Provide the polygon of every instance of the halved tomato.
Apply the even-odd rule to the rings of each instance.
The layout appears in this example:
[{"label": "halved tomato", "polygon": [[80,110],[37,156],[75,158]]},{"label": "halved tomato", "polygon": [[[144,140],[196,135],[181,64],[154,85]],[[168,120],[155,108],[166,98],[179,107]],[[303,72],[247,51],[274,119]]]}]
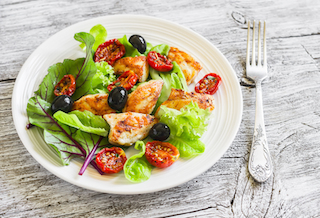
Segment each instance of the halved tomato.
[{"label": "halved tomato", "polygon": [[166,57],[155,51],[150,51],[147,56],[147,60],[149,65],[156,70],[162,72],[167,72],[171,70],[172,70],[173,66],[172,62]]},{"label": "halved tomato", "polygon": [[107,89],[110,91],[116,87],[121,86],[127,90],[128,91],[137,83],[138,77],[133,71],[129,70],[130,71],[126,71],[122,74],[121,74],[119,78],[112,83],[108,85]]},{"label": "halved tomato", "polygon": [[111,39],[113,40],[109,40],[104,43],[101,44],[97,49],[94,56],[94,61],[97,62],[103,61],[108,62],[108,64],[112,66],[116,60],[120,59],[125,53],[125,49],[124,45],[120,43],[118,39]]},{"label": "halved tomato", "polygon": [[212,73],[210,73],[206,75],[195,85],[195,92],[199,93],[203,93],[213,95],[218,89],[221,83],[221,78],[218,74]]},{"label": "halved tomato", "polygon": [[149,163],[156,167],[161,168],[165,168],[170,166],[179,158],[180,154],[177,148],[171,144],[167,142],[155,141],[151,141],[153,142],[148,142],[146,145],[146,149],[145,156]]},{"label": "halved tomato", "polygon": [[58,82],[54,88],[54,93],[56,96],[65,95],[72,96],[76,89],[76,82],[74,76],[70,74],[66,75],[64,75],[64,77]]},{"label": "halved tomato", "polygon": [[117,173],[122,170],[125,163],[127,159],[125,153],[121,148],[117,147],[113,147],[111,148],[105,148],[100,151],[96,156],[96,161],[99,167],[103,172],[108,173]]}]

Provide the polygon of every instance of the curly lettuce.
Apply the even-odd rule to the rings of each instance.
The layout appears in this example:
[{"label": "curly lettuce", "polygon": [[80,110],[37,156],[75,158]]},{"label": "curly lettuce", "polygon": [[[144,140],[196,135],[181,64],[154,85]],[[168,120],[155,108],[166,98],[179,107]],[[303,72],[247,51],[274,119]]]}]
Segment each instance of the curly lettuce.
[{"label": "curly lettuce", "polygon": [[113,82],[115,79],[116,81],[116,76],[112,67],[107,62],[103,61],[99,62],[96,62],[95,64],[97,68],[97,71],[95,75],[93,76],[92,81],[92,85],[93,93],[99,93],[103,94],[108,93],[107,86]]},{"label": "curly lettuce", "polygon": [[199,108],[198,103],[192,102],[190,104],[180,110],[181,111],[163,106],[161,106],[158,114],[160,118],[160,122],[162,122],[168,125],[171,132],[170,137],[168,142],[172,144],[177,147],[180,153],[180,157],[185,158],[190,158],[199,154],[203,153],[205,149],[205,145],[201,142],[200,138],[206,130],[207,124],[208,126],[207,120],[209,120],[210,112],[207,108],[206,110]]}]

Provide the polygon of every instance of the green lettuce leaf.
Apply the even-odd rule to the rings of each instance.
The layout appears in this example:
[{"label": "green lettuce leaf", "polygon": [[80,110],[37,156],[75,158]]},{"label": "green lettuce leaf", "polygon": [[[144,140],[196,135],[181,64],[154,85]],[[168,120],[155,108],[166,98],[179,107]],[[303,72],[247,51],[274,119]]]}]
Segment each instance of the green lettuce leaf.
[{"label": "green lettuce leaf", "polygon": [[[150,69],[149,73],[152,79],[157,80],[163,80],[164,83],[159,97],[156,104],[154,111],[155,112],[162,103],[167,100],[171,92],[172,87],[173,88],[177,89],[181,89],[185,91],[188,91],[188,87],[183,73],[179,65],[174,61],[173,64],[173,68],[171,71],[167,72],[161,72],[154,69],[150,67]],[[162,48],[166,48],[164,45]]]},{"label": "green lettuce leaf", "polygon": [[170,49],[170,46],[166,44],[161,44],[157,45],[151,48],[150,51],[156,51],[156,52],[161,54],[162,55],[167,56]]},{"label": "green lettuce leaf", "polygon": [[171,84],[172,88],[181,89],[185,91],[189,91],[187,83],[184,75],[179,65],[174,61],[171,63],[173,64],[173,68],[170,72],[172,77],[172,81]]},{"label": "green lettuce leaf", "polygon": [[108,135],[109,127],[106,121],[100,116],[95,115],[89,111],[73,111],[69,113],[61,112],[63,111],[58,111],[53,115],[55,119],[57,119],[59,122],[83,131],[86,132],[95,134],[106,137]]},{"label": "green lettuce leaf", "polygon": [[145,148],[146,150],[145,143],[142,141],[137,141],[135,144],[135,149],[140,150],[138,154],[131,156],[126,162],[124,166],[124,173],[126,178],[130,181],[136,183],[144,182],[150,178],[152,169],[153,169],[152,165],[148,162],[144,155],[145,153]]},{"label": "green lettuce leaf", "polygon": [[200,138],[205,131],[208,124],[207,121],[209,120],[210,112],[208,109],[206,110],[199,108],[198,104],[192,101],[190,104],[180,110],[181,111],[163,106],[161,106],[158,114],[160,118],[160,122],[167,124],[169,127],[171,132],[169,142],[170,143],[177,147],[179,151],[182,158],[189,158],[197,155],[204,152],[205,146],[200,140]]},{"label": "green lettuce leaf", "polygon": [[92,85],[93,93],[99,93],[104,94],[109,92],[107,88],[107,86],[113,82],[115,79],[116,81],[116,76],[114,73],[112,66],[110,66],[107,62],[103,61],[99,62],[96,62],[97,71],[92,80]]},{"label": "green lettuce leaf", "polygon": [[204,152],[205,150],[205,144],[199,139],[195,139],[191,140],[187,137],[182,136],[180,137],[172,137],[167,141],[170,143],[175,146],[179,151],[181,159],[182,158],[191,158],[196,156]]},{"label": "green lettuce leaf", "polygon": [[190,104],[180,110],[180,111],[175,109],[169,108],[165,106],[161,106],[158,114],[160,118],[160,122],[166,123],[170,128],[171,134],[177,136],[181,136],[183,132],[186,137],[195,138],[200,138],[205,131],[208,124],[207,122],[211,113],[208,109],[204,110],[199,108],[198,104],[194,102],[190,102]]},{"label": "green lettuce leaf", "polygon": [[132,46],[132,45],[128,40],[126,35],[122,36],[124,37],[118,39],[120,43],[124,45],[125,47],[126,52],[125,53],[124,57],[130,57],[140,56],[144,55],[140,53],[137,49]]},{"label": "green lettuce leaf", "polygon": [[147,47],[145,52],[144,55],[147,56],[149,52],[150,52],[153,47],[153,45],[151,43],[147,42],[145,43],[147,43]]},{"label": "green lettuce leaf", "polygon": [[58,63],[53,65],[49,67],[48,73],[44,78],[38,89],[35,93],[39,96],[45,101],[52,102],[56,96],[53,93],[55,85],[62,79],[64,75],[69,74],[73,75],[76,80],[76,90],[72,97],[75,100],[86,94],[92,93],[91,84],[91,80],[96,72],[96,67],[92,57],[92,46],[94,42],[94,38],[90,34],[81,32],[82,33],[76,33],[74,37],[77,41],[84,42],[87,48],[86,53],[86,58],[80,58],[75,60],[65,59],[62,63]]},{"label": "green lettuce leaf", "polygon": [[[89,33],[94,37],[95,41],[92,48],[94,52],[95,51],[96,51],[99,45],[105,42],[107,37],[107,32],[105,28],[105,27],[100,24],[98,24],[91,28]],[[79,45],[84,51],[86,48],[86,44],[84,42]]]}]

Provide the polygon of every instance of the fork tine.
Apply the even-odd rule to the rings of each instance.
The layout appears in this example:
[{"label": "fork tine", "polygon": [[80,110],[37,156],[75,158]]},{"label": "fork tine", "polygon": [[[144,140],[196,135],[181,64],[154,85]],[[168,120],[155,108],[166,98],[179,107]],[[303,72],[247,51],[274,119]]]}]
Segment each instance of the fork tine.
[{"label": "fork tine", "polygon": [[259,27],[258,32],[258,66],[261,66],[261,39],[260,37],[261,33],[260,35],[261,30],[260,32],[261,28],[261,21],[259,21],[258,29]]},{"label": "fork tine", "polygon": [[267,53],[266,49],[267,51],[266,46],[266,21],[264,21],[264,31],[263,35],[264,39],[263,43],[264,51],[264,55],[263,59],[264,59],[263,67],[266,67],[267,65]]},{"label": "fork tine", "polygon": [[251,65],[255,65],[255,20],[253,20],[253,27],[252,42],[252,60]]},{"label": "fork tine", "polygon": [[247,66],[247,69],[250,64],[250,21],[248,21],[248,25],[247,40],[247,51],[246,64],[246,68]]}]

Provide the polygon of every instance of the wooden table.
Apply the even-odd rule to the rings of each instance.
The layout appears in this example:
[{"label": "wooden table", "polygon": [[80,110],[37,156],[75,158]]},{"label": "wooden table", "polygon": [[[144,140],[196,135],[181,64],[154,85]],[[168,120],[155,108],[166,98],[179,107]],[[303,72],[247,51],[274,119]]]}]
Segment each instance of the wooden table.
[{"label": "wooden table", "polygon": [[[0,217],[166,217],[320,217],[320,135],[319,131],[320,125],[320,1],[277,1],[273,0],[245,1],[238,0],[218,1],[189,0],[179,1],[164,0],[158,1],[73,1],[69,0],[53,1],[36,0],[32,1],[1,0],[0,5],[0,120],[1,124],[0,141]],[[123,196],[99,193],[74,186],[56,177],[41,166],[26,150],[20,140],[13,124],[11,109],[11,97],[16,78],[23,64],[31,53],[50,36],[72,24],[95,17],[116,14],[142,14],[166,19],[183,25],[202,35],[216,46],[226,57],[236,72],[241,88],[244,102],[242,123],[235,139],[229,149],[219,161],[206,172],[184,184],[168,190],[147,194]],[[254,181],[249,175],[247,166],[253,131],[255,107],[255,90],[251,82],[245,78],[246,32],[245,18],[268,20],[268,29],[267,33],[269,76],[262,84],[266,130],[274,166],[274,173],[268,181],[261,184]]]}]

